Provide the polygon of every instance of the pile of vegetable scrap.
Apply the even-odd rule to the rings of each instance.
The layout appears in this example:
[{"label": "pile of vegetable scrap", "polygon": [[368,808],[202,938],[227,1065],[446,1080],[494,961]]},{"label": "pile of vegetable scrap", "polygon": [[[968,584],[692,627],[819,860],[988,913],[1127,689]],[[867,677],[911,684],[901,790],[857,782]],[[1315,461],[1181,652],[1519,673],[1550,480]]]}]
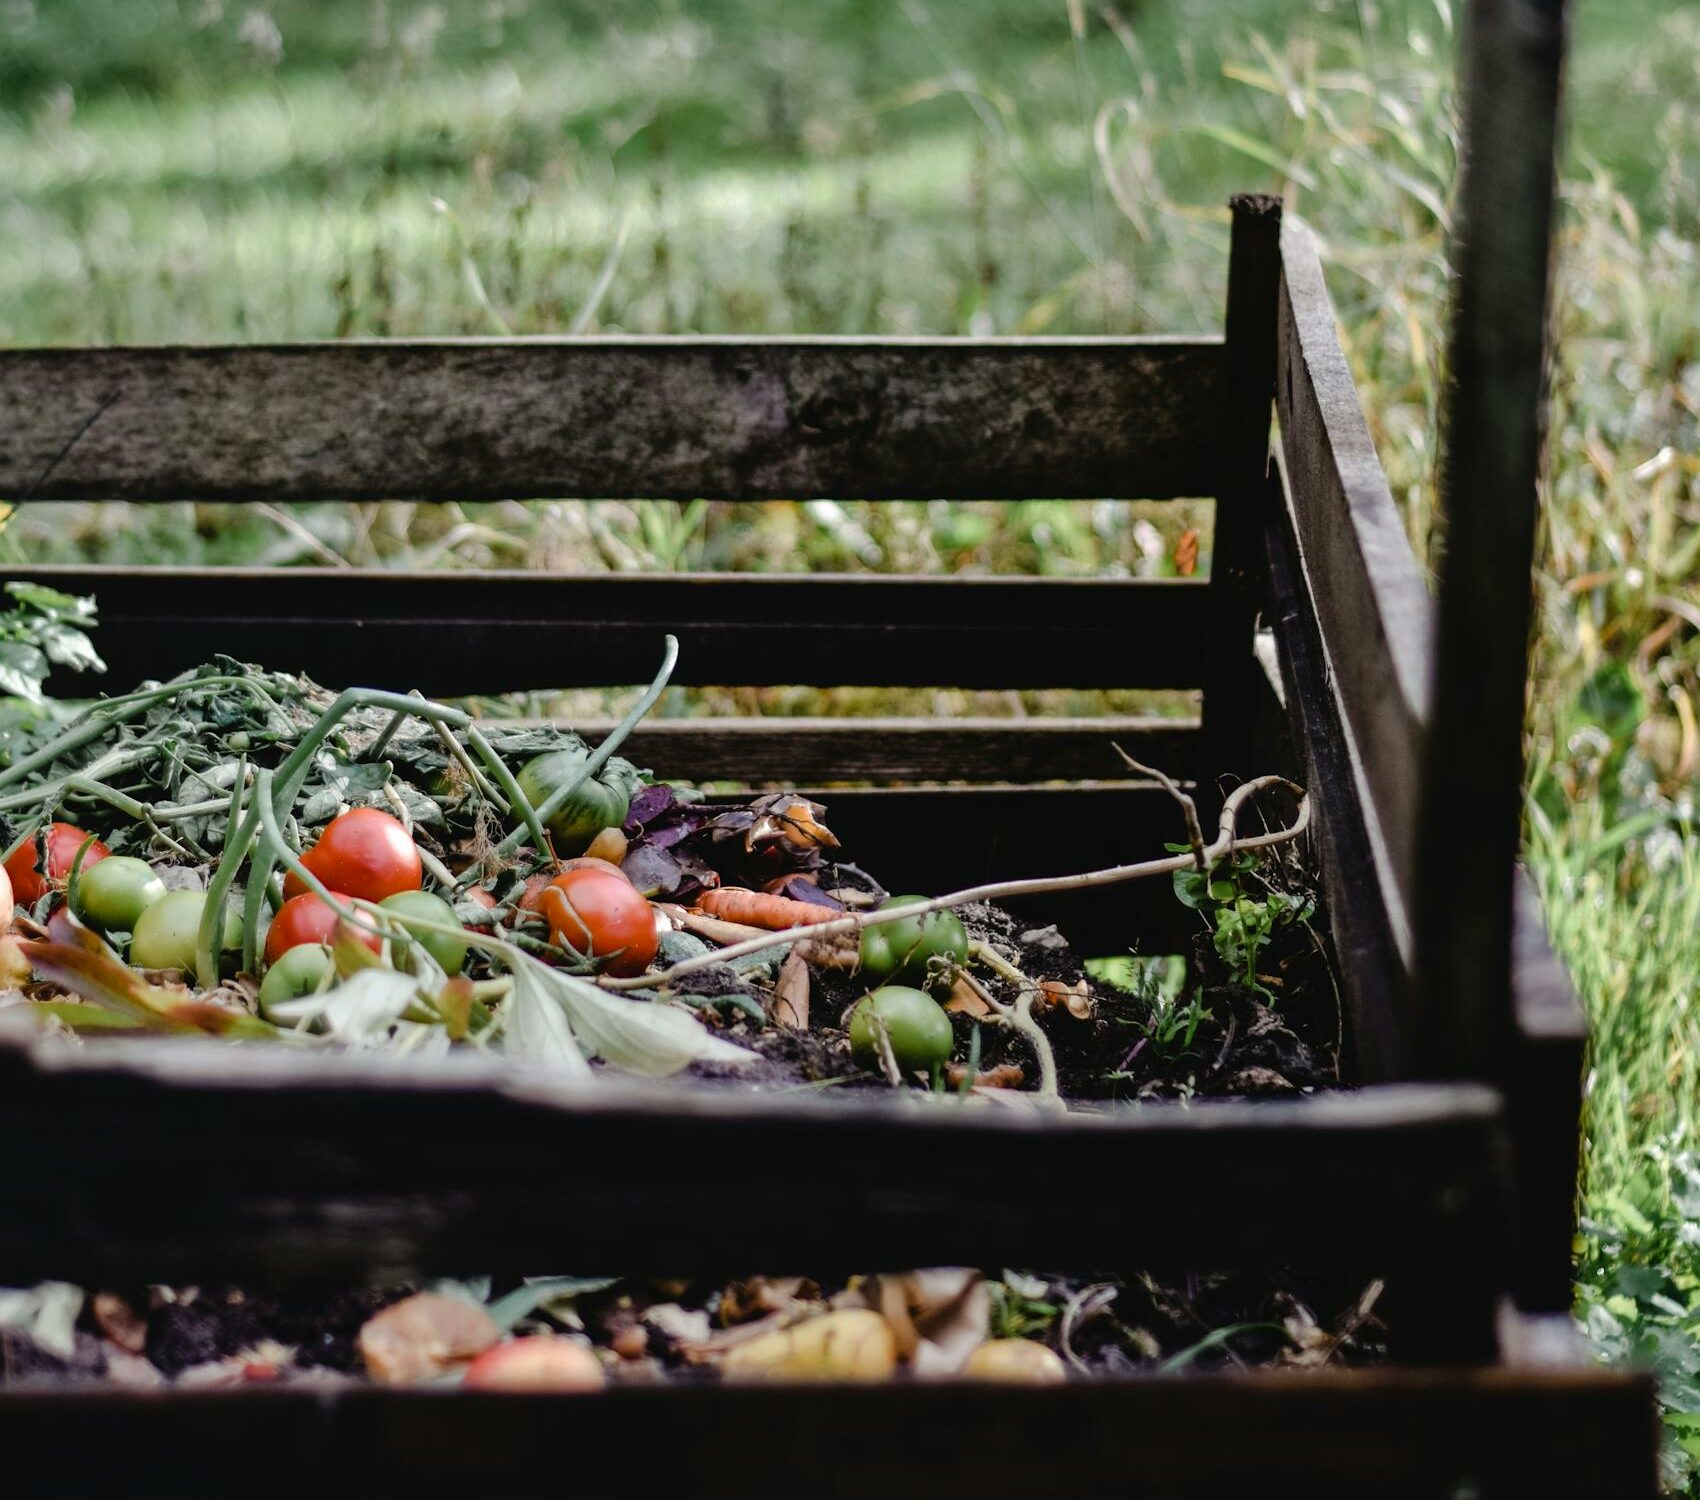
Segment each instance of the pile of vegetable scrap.
[{"label": "pile of vegetable scrap", "polygon": [[130,1388],[451,1384],[472,1390],[592,1393],[612,1385],[673,1381],[873,1381],[953,1378],[1033,1384],[1138,1372],[1364,1364],[1385,1356],[1384,1328],[1376,1314],[1382,1283],[1214,1274],[1171,1282],[1149,1275],[1106,1281],[946,1268],[827,1281],[801,1277],[708,1281],[550,1276],[497,1286],[487,1279],[383,1290],[275,1294],[230,1288],[144,1287],[85,1292],[62,1282],[0,1292],[0,1386],[103,1384]]},{"label": "pile of vegetable scrap", "polygon": [[[419,696],[357,688],[334,694],[305,678],[223,658],[162,684],[76,706],[37,699],[0,714],[0,911],[12,933],[0,946],[0,1022],[14,1011],[61,1037],[187,1035],[310,1049],[337,1046],[431,1054],[462,1047],[507,1051],[588,1077],[605,1068],[654,1077],[682,1072],[759,1089],[840,1084],[1048,1102],[1153,1090],[1254,1092],[1331,1082],[1332,1061],[1307,1034],[1289,975],[1278,1014],[1258,965],[1286,961],[1273,929],[1298,939],[1309,906],[1269,889],[1261,900],[1238,896],[1218,927],[1240,945],[1186,979],[1196,1007],[1229,958],[1246,972],[1179,1035],[1163,994],[1106,994],[1054,929],[1027,927],[973,892],[896,896],[844,855],[823,807],[793,793],[716,801],[653,778],[615,752],[664,687],[677,653],[671,639],[660,674],[620,726],[594,749],[568,730],[483,720]],[[36,610],[65,658],[79,618],[50,601]],[[1242,853],[1220,869],[1230,884],[1255,871],[1258,856]]]}]

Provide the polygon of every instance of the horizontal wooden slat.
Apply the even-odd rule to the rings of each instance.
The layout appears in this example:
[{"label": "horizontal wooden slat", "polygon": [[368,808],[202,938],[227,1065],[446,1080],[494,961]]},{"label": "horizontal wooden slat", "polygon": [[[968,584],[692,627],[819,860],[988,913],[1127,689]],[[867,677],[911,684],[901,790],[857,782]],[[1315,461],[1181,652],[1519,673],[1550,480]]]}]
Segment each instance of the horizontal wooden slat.
[{"label": "horizontal wooden slat", "polygon": [[645,1493],[715,1500],[793,1500],[796,1495],[924,1500],[955,1492],[993,1500],[1097,1500],[1114,1493],[1164,1500],[1222,1495],[1303,1495],[1308,1500],[1450,1500],[1466,1494],[1486,1500],[1651,1500],[1657,1490],[1654,1404],[1649,1376],[1600,1368],[1450,1370],[1373,1369],[1087,1381],[1018,1391],[940,1380],[864,1386],[628,1385],[588,1398],[411,1391],[254,1388],[236,1392],[18,1392],[0,1395],[0,1438],[15,1450],[49,1454],[29,1488],[32,1495],[208,1495],[229,1491],[233,1453],[265,1455],[242,1473],[243,1494],[382,1493],[450,1497],[535,1488],[538,1477],[606,1453],[637,1460]]},{"label": "horizontal wooden slat", "polygon": [[272,346],[17,350],[0,352],[0,497],[238,500],[408,498],[431,500],[548,497],[796,498],[1181,496],[1211,494],[1222,395],[1220,341],[1115,339],[961,340],[598,338],[365,342]]},{"label": "horizontal wooden slat", "polygon": [[1377,457],[1338,338],[1336,321],[1312,235],[1291,222],[1284,228],[1277,405],[1283,463],[1303,558],[1335,686],[1372,796],[1397,900],[1392,914],[1402,947],[1408,950],[1421,744],[1428,713],[1433,607]]},{"label": "horizontal wooden slat", "polygon": [[[621,754],[654,770],[661,779],[796,784],[865,781],[949,782],[1103,780],[1127,774],[1111,745],[1119,744],[1138,760],[1177,776],[1191,776],[1197,751],[1197,719],[1113,715],[1096,718],[827,718],[717,717],[645,720],[626,742]],[[576,730],[598,744],[612,726],[610,721],[542,720]]]},{"label": "horizontal wooden slat", "polygon": [[[992,880],[1068,874],[1163,856],[1165,843],[1185,840],[1183,816],[1165,792],[1148,787],[1052,787],[984,787],[809,790],[827,809],[826,819],[847,855],[873,873],[893,892],[940,893]],[[1054,922],[1077,950],[1092,956],[1186,951],[1202,929],[1199,916],[1175,900],[1169,879],[1162,878],[1023,899],[1009,909],[1036,926]]]},{"label": "horizontal wooden slat", "polygon": [[1105,1107],[1104,1114],[1021,1112],[877,1093],[824,1098],[812,1090],[776,1095],[601,1079],[589,1086],[471,1053],[428,1061],[206,1044],[173,1038],[160,1045],[0,1047],[0,1133],[28,1144],[0,1178],[0,1285],[57,1275],[84,1284],[256,1276],[539,1272],[568,1267],[660,1275],[849,1270],[937,1263],[1097,1267],[1323,1264],[1361,1268],[1477,1266],[1500,1253],[1504,1170],[1499,1097],[1476,1086],[1399,1087],[1284,1102]]},{"label": "horizontal wooden slat", "polygon": [[[108,692],[197,665],[217,652],[311,675],[333,687],[355,683],[449,695],[636,683],[652,677],[669,631],[682,642],[676,681],[683,684],[1040,687],[1187,687],[1199,684],[1199,642],[1209,591],[1201,581],[948,578],[879,575],[577,574],[357,570],[46,568],[0,570],[0,583],[27,577],[98,598],[102,622],[95,639],[111,670],[97,685]],[[63,690],[89,692],[98,681],[84,676],[55,684]]]}]

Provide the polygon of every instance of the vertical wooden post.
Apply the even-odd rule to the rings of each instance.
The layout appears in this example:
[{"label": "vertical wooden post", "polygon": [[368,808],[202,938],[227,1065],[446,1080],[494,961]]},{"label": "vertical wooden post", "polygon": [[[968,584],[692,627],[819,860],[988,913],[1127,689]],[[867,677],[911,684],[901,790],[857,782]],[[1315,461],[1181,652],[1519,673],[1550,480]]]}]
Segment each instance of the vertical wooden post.
[{"label": "vertical wooden post", "polygon": [[1269,194],[1241,194],[1231,198],[1232,230],[1226,310],[1227,406],[1223,421],[1220,478],[1217,486],[1211,582],[1211,620],[1206,654],[1201,761],[1198,771],[1200,809],[1210,818],[1220,801],[1219,780],[1243,778],[1258,769],[1248,763],[1259,704],[1258,667],[1252,649],[1255,617],[1260,597],[1271,418],[1276,379],[1281,199]]},{"label": "vertical wooden post", "polygon": [[1460,203],[1441,495],[1447,535],[1440,579],[1434,690],[1421,787],[1415,914],[1417,983],[1423,1006],[1421,1066],[1433,1074],[1504,1080],[1512,1029],[1511,966],[1514,868],[1519,846],[1523,764],[1522,753],[1539,468],[1544,434],[1545,358],[1555,162],[1565,30],[1564,0],[1470,0],[1463,37],[1464,141]]}]

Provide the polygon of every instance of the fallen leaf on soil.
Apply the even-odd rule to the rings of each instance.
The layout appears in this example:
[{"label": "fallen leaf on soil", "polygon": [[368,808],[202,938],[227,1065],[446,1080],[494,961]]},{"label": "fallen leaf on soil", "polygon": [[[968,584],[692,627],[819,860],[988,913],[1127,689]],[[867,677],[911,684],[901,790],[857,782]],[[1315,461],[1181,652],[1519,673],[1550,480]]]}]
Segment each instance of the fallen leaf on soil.
[{"label": "fallen leaf on soil", "polygon": [[949,996],[942,1007],[948,1012],[961,1013],[977,1019],[992,1015],[992,1009],[978,989],[962,974],[957,974],[953,980]]},{"label": "fallen leaf on soil", "polygon": [[792,952],[785,959],[774,987],[774,995],[771,1016],[777,1024],[799,1030],[806,1029],[809,1024],[812,981],[808,963],[800,953]]},{"label": "fallen leaf on soil", "polygon": [[501,1331],[484,1309],[457,1298],[435,1293],[419,1293],[382,1310],[362,1326],[357,1344],[371,1377],[383,1384],[405,1384],[430,1379],[481,1354],[499,1341]]}]

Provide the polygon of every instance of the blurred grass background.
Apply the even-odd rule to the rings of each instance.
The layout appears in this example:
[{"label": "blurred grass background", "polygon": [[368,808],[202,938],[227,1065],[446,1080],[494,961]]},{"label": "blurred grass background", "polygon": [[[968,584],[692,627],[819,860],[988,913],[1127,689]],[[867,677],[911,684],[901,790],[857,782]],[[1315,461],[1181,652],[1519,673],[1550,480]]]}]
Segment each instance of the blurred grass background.
[{"label": "blurred grass background", "polygon": [[[503,332],[1110,333],[1211,330],[1220,324],[1230,190],[1275,189],[1317,230],[1373,432],[1420,557],[1429,556],[1451,174],[1453,18],[1447,0],[983,0],[950,6],[919,0],[561,0],[322,0],[0,0],[0,343],[235,340]],[[1595,1018],[1577,1309],[1603,1354],[1652,1360],[1665,1380],[1672,1481],[1693,1483],[1700,1442],[1700,845],[1694,804],[1700,757],[1700,4],[1575,0],[1571,138],[1563,185],[1561,333],[1539,602],[1528,851],[1557,939]],[[14,514],[0,539],[9,560],[349,563],[463,567],[965,570],[1148,575],[1173,571],[1176,540],[1208,512],[1109,496],[1094,503],[730,505],[548,501],[465,507],[36,507]],[[767,712],[822,705],[779,694]],[[1036,698],[1009,709],[1082,706]]]}]

